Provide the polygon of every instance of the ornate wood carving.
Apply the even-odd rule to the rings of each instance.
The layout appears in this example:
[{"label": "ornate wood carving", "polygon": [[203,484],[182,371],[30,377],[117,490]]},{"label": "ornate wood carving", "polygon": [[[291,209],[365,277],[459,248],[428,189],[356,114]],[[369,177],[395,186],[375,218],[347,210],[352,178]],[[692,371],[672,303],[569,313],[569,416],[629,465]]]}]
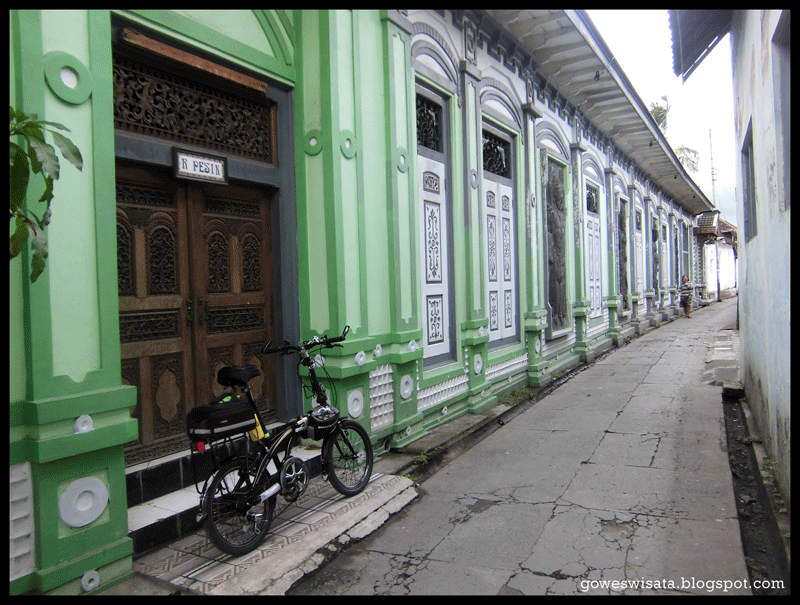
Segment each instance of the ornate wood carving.
[{"label": "ornate wood carving", "polygon": [[177,293],[176,242],[175,234],[168,227],[159,225],[150,232],[148,240],[149,272],[148,292],[152,295],[173,294]]},{"label": "ornate wood carving", "polygon": [[230,291],[228,273],[229,262],[228,258],[227,243],[225,236],[218,232],[214,232],[207,238],[208,270],[208,292],[217,293]]},{"label": "ornate wood carving", "polygon": [[118,273],[118,296],[130,296],[134,295],[133,274],[132,247],[132,234],[129,228],[122,224],[118,223],[117,228]]},{"label": "ornate wood carving", "polygon": [[263,308],[243,307],[245,308],[219,309],[209,311],[208,320],[208,334],[227,332],[232,332],[255,329],[263,327]]},{"label": "ornate wood carving", "polygon": [[248,233],[242,236],[241,241],[243,268],[243,283],[242,290],[245,292],[260,291],[262,287],[261,284],[261,246],[259,238],[255,234]]},{"label": "ornate wood carving", "polygon": [[120,313],[120,339],[123,343],[170,338],[179,336],[179,311],[155,312],[140,313]]},{"label": "ornate wood carving", "polygon": [[237,96],[208,84],[191,81],[183,77],[135,61],[118,53],[114,56],[114,109],[115,127],[122,130],[188,144],[275,164],[274,135],[274,103],[264,100],[259,102]]}]

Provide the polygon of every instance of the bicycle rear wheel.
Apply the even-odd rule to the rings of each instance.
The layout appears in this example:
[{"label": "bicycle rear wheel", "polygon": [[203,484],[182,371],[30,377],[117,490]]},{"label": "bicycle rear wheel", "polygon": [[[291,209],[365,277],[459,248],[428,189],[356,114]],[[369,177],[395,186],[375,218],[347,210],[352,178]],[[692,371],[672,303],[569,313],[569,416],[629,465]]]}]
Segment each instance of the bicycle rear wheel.
[{"label": "bicycle rear wheel", "polygon": [[276,498],[274,495],[265,501],[253,503],[255,498],[267,486],[256,488],[253,483],[257,466],[254,462],[245,458],[237,458],[223,465],[209,485],[205,501],[206,511],[205,527],[209,539],[223,552],[236,556],[248,553],[257,547],[266,537],[275,510]]},{"label": "bicycle rear wheel", "polygon": [[329,475],[329,479],[334,488],[345,496],[352,496],[358,494],[365,488],[370,479],[373,466],[373,451],[370,439],[365,429],[358,423],[349,419],[340,422],[340,427],[333,434],[326,438],[323,444],[323,456]]}]

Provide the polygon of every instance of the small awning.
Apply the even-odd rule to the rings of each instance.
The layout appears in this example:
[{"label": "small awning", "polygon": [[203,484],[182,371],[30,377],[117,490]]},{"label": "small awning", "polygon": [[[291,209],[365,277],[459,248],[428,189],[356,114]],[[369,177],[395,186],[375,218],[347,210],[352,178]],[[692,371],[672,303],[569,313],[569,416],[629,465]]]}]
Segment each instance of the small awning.
[{"label": "small awning", "polygon": [[681,77],[684,82],[716,45],[730,30],[733,10],[681,10],[671,9],[668,11],[673,43],[673,69],[675,74]]}]

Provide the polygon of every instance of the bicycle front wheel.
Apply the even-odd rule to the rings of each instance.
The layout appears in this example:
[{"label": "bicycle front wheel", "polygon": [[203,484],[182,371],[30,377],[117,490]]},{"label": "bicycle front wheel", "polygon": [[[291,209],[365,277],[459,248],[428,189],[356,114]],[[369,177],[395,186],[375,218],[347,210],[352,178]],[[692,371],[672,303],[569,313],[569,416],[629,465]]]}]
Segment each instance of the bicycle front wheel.
[{"label": "bicycle front wheel", "polygon": [[222,552],[237,556],[245,554],[256,548],[266,537],[274,512],[276,501],[275,495],[263,502],[253,503],[259,492],[254,485],[256,466],[253,461],[245,458],[237,458],[223,465],[210,484],[205,501],[206,511],[205,529],[209,538]]},{"label": "bicycle front wheel", "polygon": [[373,466],[373,451],[370,439],[365,429],[358,423],[349,419],[340,422],[339,429],[324,440],[322,453],[329,475],[329,479],[334,488],[343,495],[352,496],[361,492],[369,482]]}]

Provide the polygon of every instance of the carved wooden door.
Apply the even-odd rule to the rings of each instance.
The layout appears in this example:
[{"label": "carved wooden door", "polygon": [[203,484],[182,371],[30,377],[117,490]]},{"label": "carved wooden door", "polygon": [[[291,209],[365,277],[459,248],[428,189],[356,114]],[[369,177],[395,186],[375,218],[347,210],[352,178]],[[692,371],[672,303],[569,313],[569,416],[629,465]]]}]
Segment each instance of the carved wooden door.
[{"label": "carved wooden door", "polygon": [[271,250],[268,201],[260,187],[207,185],[201,186],[187,185],[192,280],[194,332],[197,402],[203,404],[226,390],[215,381],[219,368],[228,365],[257,365],[262,374],[249,382],[254,396],[263,405],[269,401],[271,410],[275,410],[275,375],[273,358],[261,356],[260,350],[266,342],[274,338],[273,325]]},{"label": "carved wooden door", "polygon": [[251,382],[252,390],[267,418],[275,408],[275,380],[274,361],[260,357],[259,346],[273,337],[271,254],[268,192],[262,188],[239,185],[206,185],[174,179],[171,170],[117,160],[118,275],[122,369],[123,382],[137,386],[137,407],[133,415],[139,420],[140,439],[126,448],[127,464],[145,461],[186,448],[185,415],[191,408],[205,404],[223,389],[216,383],[216,370],[224,365],[256,364],[263,374]]}]

